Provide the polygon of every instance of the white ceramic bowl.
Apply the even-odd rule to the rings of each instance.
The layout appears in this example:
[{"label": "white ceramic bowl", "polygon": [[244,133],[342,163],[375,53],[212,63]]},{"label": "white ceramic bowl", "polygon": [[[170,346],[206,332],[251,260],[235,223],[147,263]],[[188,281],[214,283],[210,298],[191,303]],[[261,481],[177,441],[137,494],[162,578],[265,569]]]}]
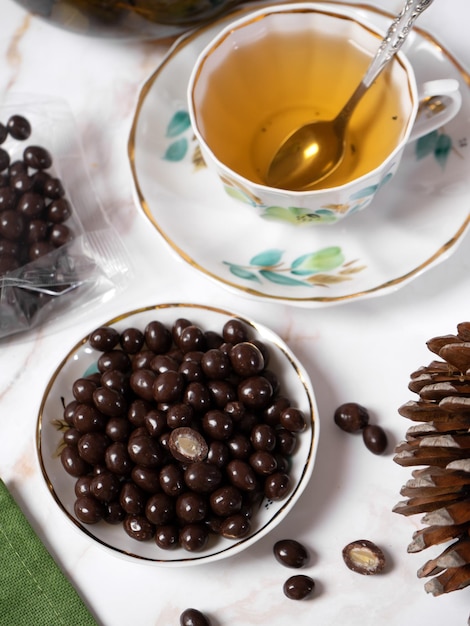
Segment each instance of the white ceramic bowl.
[{"label": "white ceramic bowl", "polygon": [[268,346],[270,353],[269,367],[277,376],[281,384],[281,393],[291,399],[291,404],[302,410],[308,422],[306,430],[297,435],[298,445],[291,459],[290,477],[291,481],[290,490],[284,499],[276,501],[266,500],[252,516],[250,533],[241,539],[233,540],[213,535],[202,551],[190,552],[180,547],[169,550],[161,550],[153,540],[141,542],[129,537],[121,525],[115,526],[102,521],[90,526],[77,520],[74,514],[75,495],[74,490],[75,478],[66,473],[61,463],[59,454],[65,423],[62,418],[64,404],[73,400],[72,385],[74,381],[93,369],[99,352],[90,347],[87,336],[80,340],[66,355],[55,371],[45,391],[40,408],[37,427],[37,444],[39,459],[44,478],[53,497],[66,516],[75,526],[98,544],[118,554],[165,566],[183,566],[203,563],[229,557],[247,548],[269,532],[288,514],[305,488],[311,475],[318,445],[319,427],[318,415],[314,393],[307,373],[287,346],[276,334],[263,326],[232,313],[216,308],[194,304],[161,304],[122,314],[106,323],[120,331],[130,327],[144,329],[148,322],[157,319],[170,328],[177,318],[187,318],[205,330],[212,330],[221,333],[225,322],[233,318],[240,319],[247,326],[250,339],[259,339]]}]

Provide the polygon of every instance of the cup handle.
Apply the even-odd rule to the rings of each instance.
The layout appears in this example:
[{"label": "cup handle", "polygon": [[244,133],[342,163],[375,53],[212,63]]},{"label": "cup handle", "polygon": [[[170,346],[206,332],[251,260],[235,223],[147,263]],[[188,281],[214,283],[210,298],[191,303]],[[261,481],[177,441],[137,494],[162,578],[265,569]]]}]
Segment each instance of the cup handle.
[{"label": "cup handle", "polygon": [[459,112],[462,102],[462,96],[459,87],[458,81],[454,79],[441,79],[426,82],[420,85],[419,90],[419,109],[417,117],[408,141],[412,141],[430,133],[450,121]]}]

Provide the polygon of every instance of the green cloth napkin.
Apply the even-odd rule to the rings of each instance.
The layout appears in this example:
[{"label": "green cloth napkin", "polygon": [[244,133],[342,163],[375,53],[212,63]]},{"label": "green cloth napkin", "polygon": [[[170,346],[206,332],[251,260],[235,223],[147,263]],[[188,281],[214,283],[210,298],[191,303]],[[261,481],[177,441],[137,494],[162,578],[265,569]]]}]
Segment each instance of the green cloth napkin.
[{"label": "green cloth napkin", "polygon": [[71,584],[57,565],[35,533],[3,482],[0,479],[0,626],[96,626],[96,622]]}]

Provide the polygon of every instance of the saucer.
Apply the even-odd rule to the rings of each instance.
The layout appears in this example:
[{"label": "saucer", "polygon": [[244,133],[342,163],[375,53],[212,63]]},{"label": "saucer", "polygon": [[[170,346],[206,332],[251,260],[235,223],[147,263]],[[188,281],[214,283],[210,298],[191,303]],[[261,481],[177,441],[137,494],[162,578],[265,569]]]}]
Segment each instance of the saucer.
[{"label": "saucer", "polygon": [[265,326],[232,312],[213,307],[188,303],[163,303],[121,314],[104,324],[121,333],[127,328],[144,330],[149,323],[156,319],[170,330],[177,319],[187,319],[204,331],[222,332],[225,324],[235,318],[244,326],[250,341],[260,341],[269,355],[269,368],[277,378],[283,395],[304,414],[306,423],[306,429],[297,435],[297,446],[289,458],[289,492],[281,499],[263,497],[258,508],[254,506],[248,533],[235,539],[213,534],[202,549],[189,551],[178,545],[169,550],[158,547],[154,540],[137,541],[125,532],[122,524],[109,524],[102,520],[97,523],[86,524],[77,518],[74,507],[76,498],[75,489],[76,479],[65,471],[60,459],[64,444],[63,434],[71,426],[64,420],[64,407],[74,400],[73,390],[74,380],[98,372],[97,361],[102,352],[93,349],[89,342],[90,335],[85,336],[64,356],[47,385],[41,404],[37,424],[37,452],[44,480],[56,503],[72,524],[86,537],[112,554],[123,556],[135,562],[142,562],[169,567],[179,567],[202,564],[230,557],[248,548],[275,528],[292,510],[308,483],[312,474],[318,446],[320,426],[314,391],[307,371],[281,338]]},{"label": "saucer", "polygon": [[[464,102],[459,114],[446,126],[408,146],[393,182],[383,187],[370,206],[336,225],[303,226],[292,212],[281,221],[261,217],[249,206],[227,195],[216,175],[208,171],[202,159],[189,122],[186,99],[187,84],[196,57],[213,37],[230,21],[258,8],[263,4],[242,8],[210,25],[194,31],[178,40],[141,90],[129,139],[128,149],[137,202],[152,225],[176,255],[211,279],[231,290],[249,297],[312,308],[390,293],[450,256],[468,230],[470,198],[469,158],[470,76],[459,64],[428,32],[415,28],[402,48],[413,65],[418,83],[439,78],[456,78],[460,84]],[[318,8],[330,7],[353,12],[384,31],[394,16],[380,9],[341,2],[317,2]]]}]

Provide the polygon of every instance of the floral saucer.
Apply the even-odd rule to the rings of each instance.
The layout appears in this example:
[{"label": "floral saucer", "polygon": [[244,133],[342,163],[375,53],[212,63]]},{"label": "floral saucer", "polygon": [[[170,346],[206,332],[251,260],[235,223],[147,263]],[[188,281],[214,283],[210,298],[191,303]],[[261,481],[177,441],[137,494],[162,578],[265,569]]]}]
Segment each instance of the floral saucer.
[{"label": "floral saucer", "polygon": [[[415,70],[418,83],[436,78],[456,78],[460,82],[463,99],[461,111],[448,125],[408,146],[394,181],[382,188],[368,208],[336,224],[304,225],[306,220],[293,212],[260,217],[253,208],[229,196],[214,173],[207,171],[189,123],[186,99],[187,84],[196,57],[219,30],[230,21],[257,7],[251,5],[240,9],[218,21],[184,36],[174,44],[162,63],[145,83],[140,94],[128,146],[130,161],[138,203],[151,223],[174,252],[197,270],[228,288],[252,297],[312,308],[388,293],[405,284],[450,255],[461,241],[470,224],[469,130],[470,104],[470,76],[458,63],[429,33],[417,28],[410,35],[404,49]],[[393,16],[380,9],[341,2],[316,4],[349,8],[384,31]]]}]

